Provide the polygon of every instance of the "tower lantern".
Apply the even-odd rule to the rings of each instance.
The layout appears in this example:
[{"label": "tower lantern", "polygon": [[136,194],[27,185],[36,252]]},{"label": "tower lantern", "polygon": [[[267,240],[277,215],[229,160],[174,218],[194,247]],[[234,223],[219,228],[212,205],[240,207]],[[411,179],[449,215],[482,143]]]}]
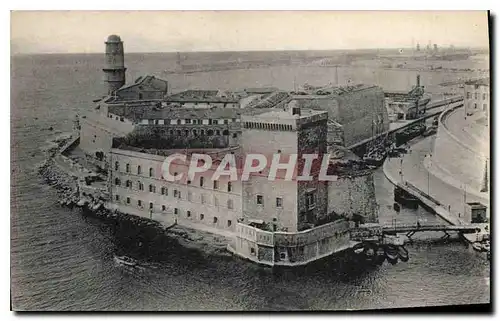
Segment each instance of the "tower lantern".
[{"label": "tower lantern", "polygon": [[108,94],[111,95],[125,84],[125,73],[126,69],[124,65],[124,56],[123,41],[121,41],[120,37],[116,35],[110,35],[105,43],[105,66],[103,70],[105,74],[105,81],[108,85]]}]

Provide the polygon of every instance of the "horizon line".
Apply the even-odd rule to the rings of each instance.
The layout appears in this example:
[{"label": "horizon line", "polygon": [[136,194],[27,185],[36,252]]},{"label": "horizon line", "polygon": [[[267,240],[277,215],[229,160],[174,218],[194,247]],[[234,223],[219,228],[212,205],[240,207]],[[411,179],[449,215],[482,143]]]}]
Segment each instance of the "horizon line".
[{"label": "horizon line", "polygon": [[[413,50],[416,48],[408,47],[369,47],[365,48],[357,48],[323,49],[258,49],[236,50],[227,49],[229,50],[187,50],[181,51],[177,50],[155,51],[126,51],[124,55],[131,54],[158,53],[208,53],[231,52],[280,52],[293,51],[297,52],[316,51],[355,51],[368,50],[372,51],[385,50],[395,50],[404,49]],[[97,51],[87,52],[23,52],[11,53],[11,56],[22,55],[40,55],[63,54],[104,54],[104,50],[101,52]],[[466,49],[473,50],[486,50],[490,51],[490,47],[456,46],[454,50]],[[441,49],[451,49],[448,45],[447,47],[441,47]],[[425,49],[420,52],[425,54]]]}]

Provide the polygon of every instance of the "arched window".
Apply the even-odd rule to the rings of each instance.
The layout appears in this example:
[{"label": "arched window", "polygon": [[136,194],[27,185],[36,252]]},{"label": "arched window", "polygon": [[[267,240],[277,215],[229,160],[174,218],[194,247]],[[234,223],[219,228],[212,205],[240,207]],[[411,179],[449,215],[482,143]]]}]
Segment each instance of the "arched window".
[{"label": "arched window", "polygon": [[120,179],[119,178],[115,178],[115,185],[119,186],[120,184]]},{"label": "arched window", "polygon": [[214,131],[210,129],[210,130],[207,131],[207,135],[209,136],[213,136],[214,135]]},{"label": "arched window", "polygon": [[119,163],[117,160],[115,163],[115,171],[119,171]]},{"label": "arched window", "polygon": [[138,183],[138,189],[142,191],[143,189],[144,191],[144,188],[143,183],[139,182]]},{"label": "arched window", "polygon": [[179,118],[177,121],[178,126],[179,125],[181,124],[181,120]]},{"label": "arched window", "polygon": [[203,136],[205,135],[205,130],[202,129],[200,132],[200,135]]},{"label": "arched window", "polygon": [[220,130],[216,130],[216,135],[219,136],[220,136]]},{"label": "arched window", "polygon": [[168,195],[168,189],[166,187],[162,187],[161,190],[161,195]]},{"label": "arched window", "polygon": [[153,177],[154,173],[153,168],[149,168],[149,177]]},{"label": "arched window", "polygon": [[229,134],[229,129],[228,131],[227,129],[223,131],[223,135],[226,136],[230,135]]},{"label": "arched window", "polygon": [[149,187],[149,192],[155,193],[156,191],[156,189],[154,185],[150,184]]},{"label": "arched window", "polygon": [[132,181],[128,180],[126,182],[126,186],[127,188],[131,188],[132,186]]},{"label": "arched window", "polygon": [[137,174],[140,175],[142,174],[142,170],[140,164],[137,168]]}]

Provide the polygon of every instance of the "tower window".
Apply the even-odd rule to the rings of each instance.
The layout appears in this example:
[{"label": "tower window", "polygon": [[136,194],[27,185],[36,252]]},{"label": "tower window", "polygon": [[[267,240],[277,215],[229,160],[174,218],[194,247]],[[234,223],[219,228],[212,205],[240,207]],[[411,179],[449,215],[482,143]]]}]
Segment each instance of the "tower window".
[{"label": "tower window", "polygon": [[278,208],[282,208],[283,206],[283,202],[282,198],[278,198],[280,197],[276,198],[276,207]]}]

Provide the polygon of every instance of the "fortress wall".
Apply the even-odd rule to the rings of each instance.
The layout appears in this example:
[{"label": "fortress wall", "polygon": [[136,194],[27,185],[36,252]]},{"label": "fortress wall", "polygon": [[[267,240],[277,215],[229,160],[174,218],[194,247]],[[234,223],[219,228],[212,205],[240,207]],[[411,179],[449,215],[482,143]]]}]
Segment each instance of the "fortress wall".
[{"label": "fortress wall", "polygon": [[331,212],[351,218],[354,213],[359,214],[366,217],[366,222],[378,222],[377,207],[373,174],[371,173],[354,177],[339,177],[337,181],[328,182],[328,212],[331,213]]},{"label": "fortress wall", "polygon": [[379,126],[379,133],[389,129],[389,123],[387,111],[385,107],[385,98],[382,89],[378,87],[371,87],[338,96],[339,115],[336,121],[343,125],[345,141],[345,146],[349,146],[372,136],[372,131],[377,129],[372,126],[372,122],[379,114],[382,122]]},{"label": "fortress wall", "polygon": [[432,157],[432,164],[447,172],[458,180],[471,186],[478,192],[482,187],[484,176],[485,164],[488,160],[486,156],[477,151],[473,146],[468,146],[461,142],[444,124],[444,120],[455,108],[451,108],[443,113],[440,118],[439,124]]}]

